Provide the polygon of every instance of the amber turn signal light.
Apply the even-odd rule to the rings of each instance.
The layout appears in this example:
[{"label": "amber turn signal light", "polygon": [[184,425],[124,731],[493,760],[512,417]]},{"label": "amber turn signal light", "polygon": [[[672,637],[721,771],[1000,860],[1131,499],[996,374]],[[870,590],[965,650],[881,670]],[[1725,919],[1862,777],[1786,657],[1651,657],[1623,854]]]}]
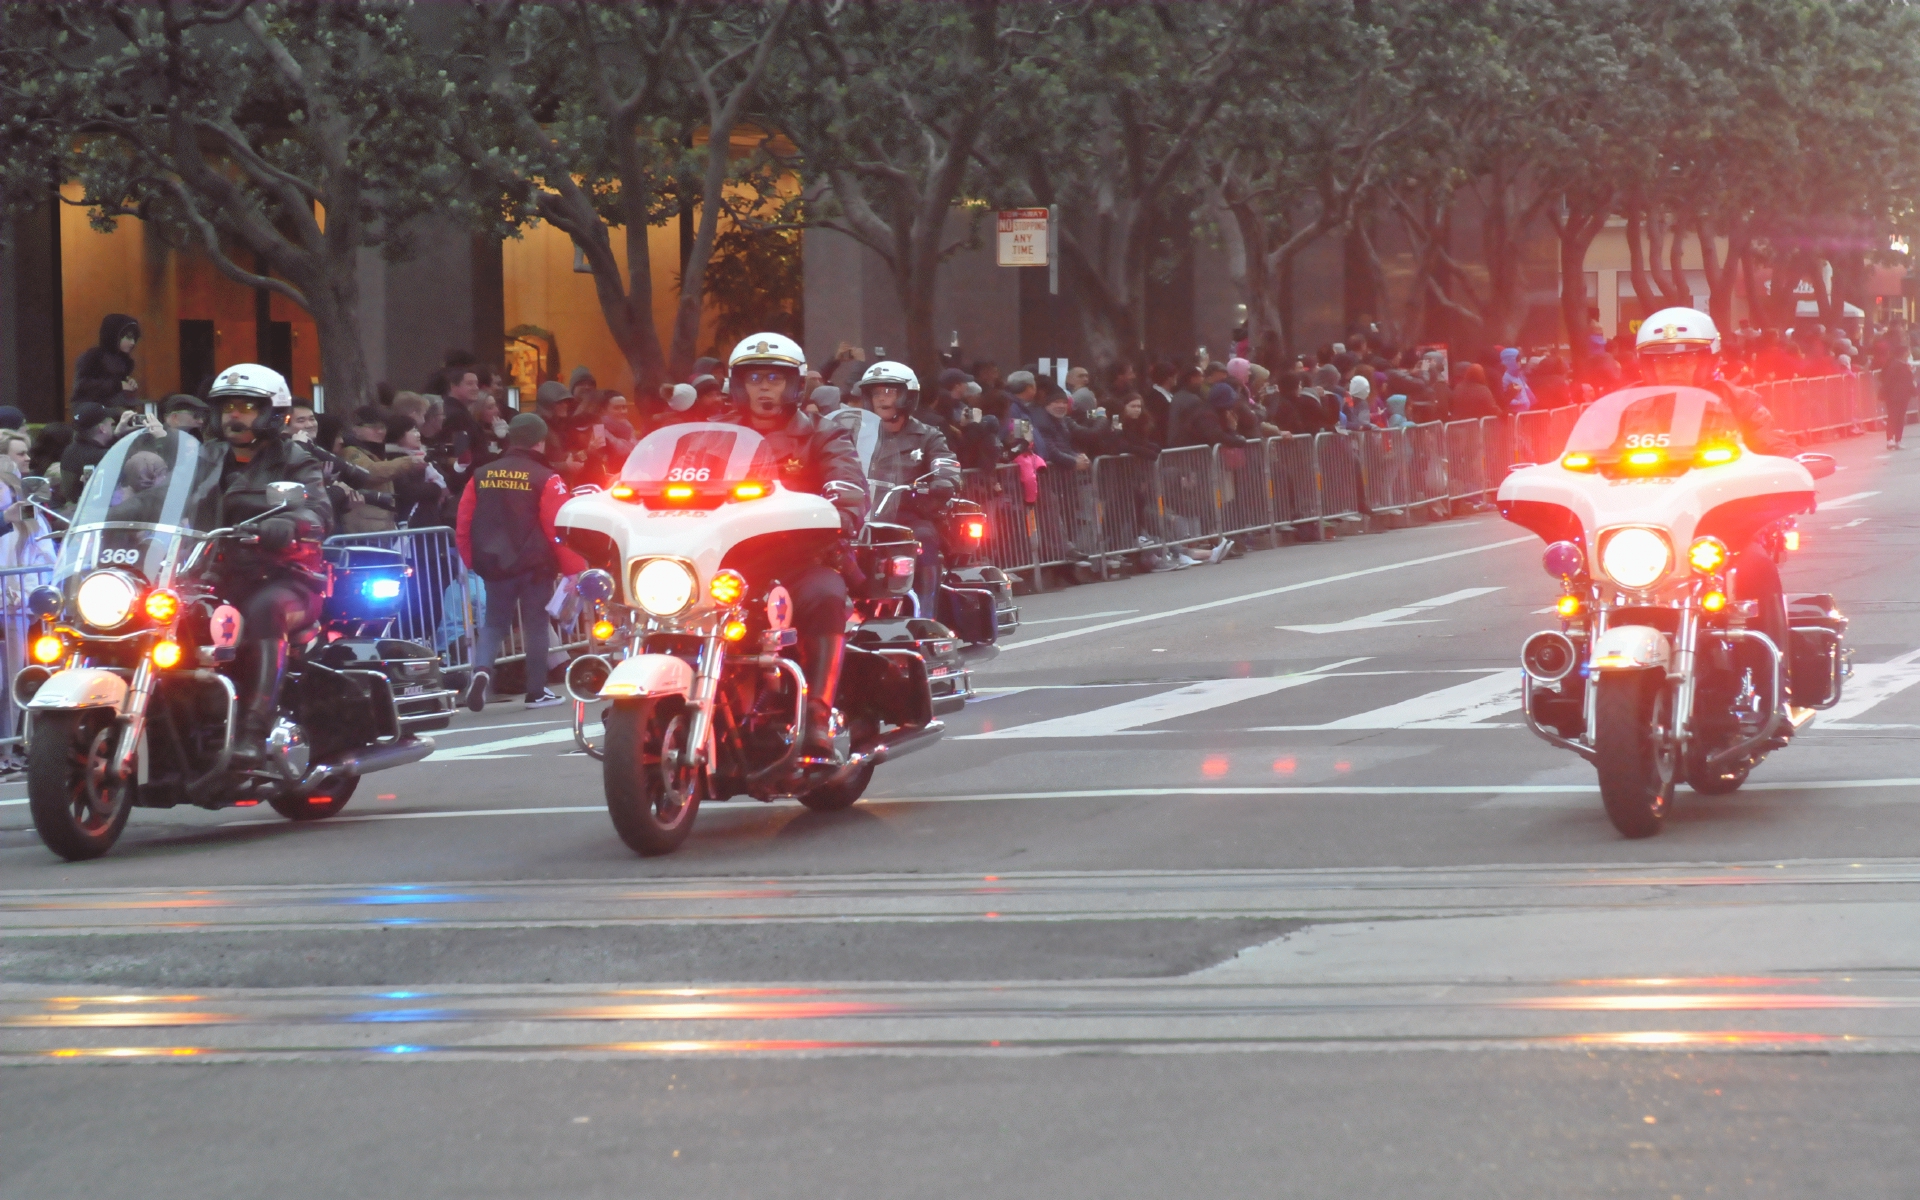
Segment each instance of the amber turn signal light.
[{"label": "amber turn signal light", "polygon": [[630,501],[634,499],[636,494],[632,487],[624,483],[616,483],[609,489],[608,494],[613,499],[624,501]]},{"label": "amber turn signal light", "polygon": [[737,642],[743,639],[748,631],[747,625],[743,622],[735,620],[727,622],[722,628],[722,637],[729,642]]},{"label": "amber turn signal light", "polygon": [[734,499],[744,501],[762,498],[769,493],[766,485],[758,482],[743,482],[736,485],[731,492]]},{"label": "amber turn signal light", "polygon": [[692,498],[696,490],[691,486],[683,484],[672,484],[665,488],[663,494],[665,499],[669,501],[682,501]]},{"label": "amber turn signal light", "polygon": [[1725,543],[1716,537],[1707,536],[1696,539],[1692,544],[1689,553],[1689,560],[1694,570],[1702,574],[1715,574],[1728,562],[1729,552]]},{"label": "amber turn signal light", "polygon": [[1570,595],[1562,595],[1556,603],[1556,610],[1559,616],[1566,618],[1571,618],[1580,614],[1582,603],[1578,596]]},{"label": "amber turn signal light", "polygon": [[173,621],[178,612],[179,604],[177,596],[167,590],[156,590],[148,594],[144,602],[144,609],[149,619],[159,624],[166,624]]},{"label": "amber turn signal light", "polygon": [[1560,462],[1564,469],[1576,471],[1588,471],[1593,469],[1594,464],[1590,455],[1576,452],[1565,455]]},{"label": "amber turn signal light", "polygon": [[732,569],[723,569],[710,580],[709,591],[711,598],[717,603],[724,606],[731,606],[739,602],[746,589],[746,580],[740,572]]},{"label": "amber turn signal light", "polygon": [[163,640],[156,643],[150,651],[150,658],[156,668],[169,669],[178,665],[182,660],[184,652],[180,644],[170,640]]},{"label": "amber turn signal light", "polygon": [[1717,591],[1709,591],[1702,596],[1701,601],[1702,608],[1708,613],[1717,613],[1727,608],[1728,598],[1724,593]]},{"label": "amber turn signal light", "polygon": [[591,630],[592,637],[596,640],[604,642],[613,638],[617,629],[611,621],[603,619],[593,623]]},{"label": "amber turn signal light", "polygon": [[31,653],[35,662],[45,665],[51,665],[59,661],[66,654],[63,640],[55,634],[45,634],[33,639]]}]

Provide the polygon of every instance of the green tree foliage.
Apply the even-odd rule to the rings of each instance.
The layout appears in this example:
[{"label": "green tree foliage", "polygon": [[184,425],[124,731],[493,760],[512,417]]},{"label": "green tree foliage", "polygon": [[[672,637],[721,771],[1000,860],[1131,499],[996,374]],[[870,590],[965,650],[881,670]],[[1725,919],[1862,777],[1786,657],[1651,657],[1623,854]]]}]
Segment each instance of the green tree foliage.
[{"label": "green tree foliage", "polygon": [[[790,5],[624,2],[593,3],[478,0],[467,7],[450,68],[471,93],[473,119],[460,129],[460,146],[507,199],[509,218],[518,224],[538,217],[569,234],[592,272],[604,319],[643,390],[685,375],[695,356],[708,271],[725,227],[779,223],[778,167],[765,140],[752,152],[736,155],[734,145],[788,24]],[[652,257],[645,229],[684,213],[694,226],[681,268],[672,337],[664,352],[653,322]],[[613,252],[610,229],[626,228],[624,261]]]},{"label": "green tree foliage", "polygon": [[118,216],[137,215],[180,243],[196,245],[229,278],[287,296],[313,315],[321,343],[323,382],[340,403],[371,396],[359,340],[358,265],[362,248],[379,245],[392,257],[406,254],[406,222],[424,213],[459,211],[464,165],[449,149],[458,111],[450,81],[424,64],[404,6],[396,4],[275,3],[105,0],[73,5],[8,4],[5,21],[27,39],[9,44],[13,61],[26,69],[12,80],[0,120],[25,132],[29,154],[8,168],[31,176],[43,171],[45,146],[58,146],[57,174],[81,182],[84,205],[97,225],[110,228]]}]

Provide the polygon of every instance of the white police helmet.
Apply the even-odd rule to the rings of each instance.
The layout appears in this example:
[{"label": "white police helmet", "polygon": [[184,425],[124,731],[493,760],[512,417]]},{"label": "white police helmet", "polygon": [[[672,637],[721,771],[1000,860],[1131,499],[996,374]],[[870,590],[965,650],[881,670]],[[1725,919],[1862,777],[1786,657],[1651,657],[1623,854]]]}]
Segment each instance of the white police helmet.
[{"label": "white police helmet", "polygon": [[1642,322],[1636,335],[1636,352],[1642,354],[1669,354],[1691,352],[1719,353],[1721,346],[1720,334],[1710,316],[1688,307],[1672,307],[1656,312]]},{"label": "white police helmet", "polygon": [[208,393],[208,400],[216,401],[224,397],[240,396],[264,401],[267,408],[292,408],[292,397],[285,379],[279,372],[260,364],[244,363],[229,367],[218,375]]},{"label": "white police helmet", "polygon": [[729,395],[733,403],[744,406],[746,402],[743,367],[762,365],[784,368],[792,373],[783,401],[789,408],[798,407],[807,369],[804,351],[794,340],[778,333],[767,332],[750,335],[737,344],[728,360],[729,374]]},{"label": "white police helmet", "polygon": [[916,411],[920,395],[920,385],[916,374],[907,366],[897,362],[884,360],[875,363],[863,374],[856,386],[863,396],[870,396],[870,388],[882,385],[900,387],[904,393],[895,411],[910,416]]}]

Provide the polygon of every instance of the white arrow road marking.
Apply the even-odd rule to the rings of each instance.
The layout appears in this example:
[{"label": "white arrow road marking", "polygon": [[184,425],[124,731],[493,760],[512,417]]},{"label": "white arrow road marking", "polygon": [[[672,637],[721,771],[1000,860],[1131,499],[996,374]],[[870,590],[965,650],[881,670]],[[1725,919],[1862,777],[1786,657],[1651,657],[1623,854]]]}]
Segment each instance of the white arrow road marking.
[{"label": "white arrow road marking", "polygon": [[1914,650],[1883,663],[1857,664],[1852,677],[1844,684],[1842,701],[1833,708],[1822,713],[1815,724],[1815,728],[1846,728],[1841,723],[1862,715],[1867,711],[1920,682],[1920,650]]},{"label": "white arrow road marking", "polygon": [[988,740],[1076,737],[1124,736],[1130,731],[1151,733],[1138,727],[1187,716],[1298,687],[1326,677],[1326,671],[1366,660],[1358,657],[1312,671],[1275,677],[1211,680],[1098,709],[1001,730],[958,737],[952,740]]},{"label": "white arrow road marking", "polygon": [[1839,529],[1844,529],[1856,527],[1869,521],[1872,518],[1864,517],[1856,518],[1837,527]]},{"label": "white arrow road marking", "polygon": [[1418,696],[1411,699],[1321,725],[1261,727],[1248,732],[1294,732],[1316,730],[1469,729],[1507,728],[1512,726],[1486,724],[1489,718],[1520,708],[1520,672],[1515,668],[1500,668],[1482,678]]},{"label": "white arrow road marking", "polygon": [[1840,497],[1830,501],[1818,501],[1818,510],[1825,511],[1851,506],[1881,493],[1876,490],[1855,493]]},{"label": "white arrow road marking", "polygon": [[1498,587],[1465,589],[1405,606],[1334,623],[1280,626],[1276,628],[1312,634],[1325,634],[1340,633],[1400,624],[1432,623],[1430,620],[1401,620],[1418,613],[1502,590]]}]

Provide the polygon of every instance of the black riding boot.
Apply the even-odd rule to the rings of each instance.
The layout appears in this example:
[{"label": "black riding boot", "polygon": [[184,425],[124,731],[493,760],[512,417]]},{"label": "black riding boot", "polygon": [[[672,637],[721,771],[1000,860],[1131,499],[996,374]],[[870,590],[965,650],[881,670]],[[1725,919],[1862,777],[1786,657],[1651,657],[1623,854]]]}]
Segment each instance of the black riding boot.
[{"label": "black riding boot", "polygon": [[832,759],[836,757],[831,729],[831,716],[840,676],[844,635],[809,636],[802,640],[802,665],[808,686],[808,702],[803,740],[810,756]]},{"label": "black riding boot", "polygon": [[280,683],[285,671],[287,652],[285,640],[276,638],[257,640],[241,649],[237,682],[244,697],[234,738],[233,764],[237,766],[257,766],[265,761],[266,743],[276,721]]}]

